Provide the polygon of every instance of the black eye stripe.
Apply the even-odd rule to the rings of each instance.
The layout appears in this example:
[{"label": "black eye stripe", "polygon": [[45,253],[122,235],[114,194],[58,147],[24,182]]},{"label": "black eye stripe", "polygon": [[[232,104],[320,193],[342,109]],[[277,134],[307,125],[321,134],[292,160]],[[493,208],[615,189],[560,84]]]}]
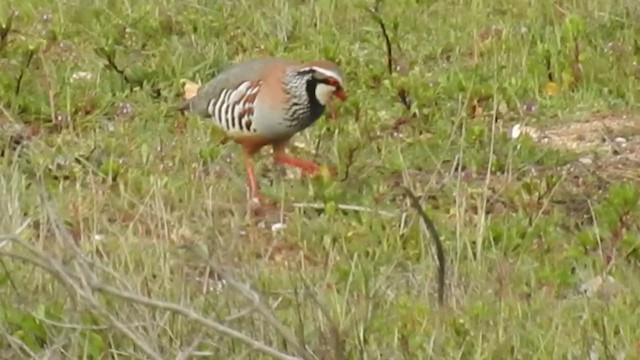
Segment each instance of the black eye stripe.
[{"label": "black eye stripe", "polygon": [[321,83],[338,88],[342,87],[341,86],[340,83],[336,80],[332,78],[320,78],[322,79],[317,79],[316,78],[317,82]]}]

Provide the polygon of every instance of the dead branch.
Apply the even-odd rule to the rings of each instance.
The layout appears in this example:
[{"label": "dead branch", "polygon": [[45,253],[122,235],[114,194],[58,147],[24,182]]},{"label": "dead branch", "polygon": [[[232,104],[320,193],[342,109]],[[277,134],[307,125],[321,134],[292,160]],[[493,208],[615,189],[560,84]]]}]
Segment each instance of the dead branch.
[{"label": "dead branch", "polygon": [[441,306],[444,305],[445,279],[446,274],[444,249],[434,223],[428,216],[420,204],[419,200],[411,190],[401,185],[401,187],[404,191],[411,201],[412,206],[418,213],[434,241],[436,248],[436,256],[438,260],[438,301]]},{"label": "dead branch", "polygon": [[206,318],[191,309],[186,308],[174,303],[148,298],[137,294],[122,291],[118,289],[100,283],[96,283],[91,287],[94,289],[124,300],[168,311],[182,315],[205,326],[206,327],[242,342],[253,348],[273,357],[277,359],[288,360],[295,360],[299,358],[292,357],[255,340],[235,330],[213,321]]},{"label": "dead branch", "polygon": [[547,49],[544,54],[544,58],[546,73],[547,71],[547,78],[549,82],[554,82],[554,77],[551,60],[551,52]]},{"label": "dead branch", "polygon": [[[360,143],[355,145],[350,148],[347,154],[347,160],[345,166],[345,172],[343,177],[338,181],[343,182],[347,180],[349,176],[351,167],[355,162],[355,155],[358,150],[362,147],[362,143]],[[354,120],[353,120],[356,124],[360,122],[361,110],[359,105],[356,105],[354,116]]]},{"label": "dead branch", "polygon": [[[126,336],[151,359],[161,359],[159,352],[130,325],[126,325],[105,308],[96,294],[100,293],[129,302],[175,313],[186,317],[202,325],[206,328],[220,333],[245,344],[252,348],[277,359],[292,360],[300,358],[288,355],[235,330],[205,317],[193,310],[174,303],[154,299],[104,283],[97,274],[102,266],[86,257],[52,209],[45,193],[41,189],[40,196],[42,208],[51,227],[55,238],[66,251],[62,258],[57,258],[12,235],[0,237],[0,244],[12,243],[25,250],[20,252],[1,249],[0,258],[8,258],[28,263],[48,273],[67,289],[73,300],[82,302],[108,322],[113,327]],[[257,312],[266,317],[268,322],[281,332],[285,339],[293,335],[270,314],[266,306],[259,302],[258,296],[251,290],[236,283],[230,279],[226,279],[227,284],[241,290],[246,297],[252,299]],[[305,356],[306,359],[317,359],[311,356]],[[302,351],[303,356],[308,354]]]},{"label": "dead branch", "polygon": [[37,359],[38,357],[24,342],[15,336],[10,333],[6,330],[5,326],[0,326],[0,334],[3,339],[7,340],[10,347],[14,349],[17,353],[28,354],[30,359]]},{"label": "dead branch", "polygon": [[583,71],[582,65],[580,59],[581,50],[580,49],[579,39],[577,37],[574,39],[573,56],[573,62],[572,69],[573,77],[572,86],[574,87],[581,82],[582,78]]},{"label": "dead branch", "polygon": [[28,53],[27,52],[27,57],[25,63],[25,64],[20,70],[20,72],[16,80],[15,91],[14,90],[15,95],[19,95],[23,78],[27,70],[30,66],[32,61],[35,56],[37,50],[35,49],[30,49]]},{"label": "dead branch", "polygon": [[386,51],[387,69],[390,76],[393,72],[393,64],[392,45],[387,31],[386,26],[381,16],[378,11],[379,3],[376,3],[375,9],[367,9],[370,14],[371,14],[373,18],[378,24],[381,30],[385,43]]},{"label": "dead branch", "polygon": [[158,352],[153,349],[151,345],[146,342],[128,326],[117,319],[100,306],[100,302],[93,293],[92,289],[87,287],[88,283],[86,277],[88,275],[93,277],[96,274],[78,274],[67,268],[59,261],[37,249],[31,245],[15,237],[5,237],[29,251],[31,256],[26,255],[13,252],[0,251],[1,256],[23,261],[43,270],[55,278],[67,288],[72,296],[81,299],[98,313],[104,317],[110,322],[112,326],[119,330],[133,342],[152,359],[162,359]]},{"label": "dead branch", "polygon": [[302,344],[292,332],[273,316],[272,312],[260,299],[260,295],[246,285],[241,284],[230,277],[228,273],[212,260],[208,258],[205,251],[201,251],[192,246],[185,245],[183,248],[190,251],[215,271],[225,283],[238,292],[249,301],[251,302],[256,312],[260,314],[264,317],[268,324],[274,327],[284,339],[296,349],[297,353],[305,359],[318,359],[304,344]]},{"label": "dead branch", "polygon": [[11,13],[3,26],[0,27],[0,52],[1,52],[5,49],[9,42],[8,38],[9,34],[12,30],[13,22],[13,20],[15,16],[15,12],[11,12]]},{"label": "dead branch", "polygon": [[64,282],[67,288],[75,291],[70,295],[75,295],[83,299],[97,311],[107,318],[112,324],[132,340],[149,356],[154,359],[163,359],[152,347],[111,314],[107,313],[105,309],[98,307],[98,301],[95,297],[94,292],[100,292],[130,302],[180,314],[203,325],[208,328],[240,341],[259,351],[278,359],[287,360],[294,360],[298,358],[284,354],[241,333],[204,317],[193,310],[186,308],[174,303],[153,299],[107,285],[100,281],[94,273],[81,273],[76,270],[88,269],[87,264],[77,264],[78,261],[90,261],[82,255],[82,259],[76,257],[75,265],[76,271],[64,267],[60,261],[44,253],[23,241],[13,236],[3,236],[3,240],[9,240],[28,250],[32,256],[12,252],[0,251],[0,256],[22,261],[41,269],[58,279],[60,282]]},{"label": "dead branch", "polygon": [[[395,216],[397,214],[381,210],[377,210],[370,208],[365,207],[356,205],[342,204],[337,204],[336,207],[337,209],[345,211],[366,212],[377,214],[379,215],[391,217]],[[292,205],[296,208],[324,209],[326,205],[322,203],[293,203]]]},{"label": "dead branch", "polygon": [[338,181],[342,182],[346,181],[348,179],[350,170],[355,161],[354,159],[356,154],[359,149],[360,151],[360,145],[355,145],[350,148],[347,154],[347,158],[346,162],[345,171],[343,177]]},{"label": "dead branch", "polygon": [[[393,61],[392,44],[389,36],[387,30],[386,26],[379,12],[380,1],[378,1],[373,9],[367,9],[373,18],[378,24],[385,42],[387,65],[388,74],[392,76],[394,67]],[[412,102],[405,88],[400,88],[396,94],[401,102],[407,110],[410,110]]]},{"label": "dead branch", "polygon": [[326,305],[322,303],[306,279],[302,275],[303,284],[307,294],[320,310],[321,313],[329,323],[330,331],[333,344],[334,355],[333,359],[338,360],[346,359],[345,341],[342,330],[339,326],[337,321],[332,317]]},{"label": "dead branch", "polygon": [[[144,87],[144,83],[138,79],[134,79],[127,75],[126,70],[117,65],[116,58],[115,50],[103,47],[99,47],[94,49],[95,53],[100,57],[107,62],[107,69],[112,71],[119,75],[124,82],[132,89],[138,88],[143,89]],[[151,89],[151,95],[155,98],[159,98],[161,94],[158,89]]]},{"label": "dead branch", "polygon": [[141,87],[142,84],[133,80],[126,74],[125,70],[121,68],[117,65],[116,60],[115,50],[109,50],[103,47],[100,47],[95,49],[96,54],[103,58],[107,63],[107,68],[113,71],[120,76],[123,80],[132,87]]},{"label": "dead branch", "polygon": [[398,98],[399,96],[400,101],[405,107],[407,110],[411,110],[412,100],[408,94],[408,93],[405,88],[400,88],[397,93]]}]

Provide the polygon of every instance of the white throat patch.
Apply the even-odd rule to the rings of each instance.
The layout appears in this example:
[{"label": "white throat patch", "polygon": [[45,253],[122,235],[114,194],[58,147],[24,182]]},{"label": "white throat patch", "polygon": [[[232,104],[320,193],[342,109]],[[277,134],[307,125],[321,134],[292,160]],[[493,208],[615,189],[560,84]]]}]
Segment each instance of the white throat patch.
[{"label": "white throat patch", "polygon": [[315,95],[317,99],[321,105],[326,105],[329,101],[333,93],[336,89],[335,87],[322,83],[318,83],[316,86],[315,91]]},{"label": "white throat patch", "polygon": [[[327,105],[337,87],[322,83],[318,83],[315,90],[315,95],[317,99],[321,105]],[[325,75],[327,77],[335,78],[342,84],[342,79],[340,75],[332,71],[328,70],[324,68],[313,66],[312,69],[318,73]]]}]

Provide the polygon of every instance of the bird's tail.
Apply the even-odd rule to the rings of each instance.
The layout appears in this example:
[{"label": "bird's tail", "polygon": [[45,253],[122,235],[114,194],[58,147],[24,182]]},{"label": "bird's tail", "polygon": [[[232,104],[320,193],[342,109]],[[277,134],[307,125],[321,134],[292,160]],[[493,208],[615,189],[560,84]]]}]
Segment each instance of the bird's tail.
[{"label": "bird's tail", "polygon": [[177,107],[177,111],[183,113],[189,110],[191,110],[192,106],[192,100],[197,94],[201,84],[190,81],[186,79],[181,79],[180,82],[182,86],[183,92],[183,98],[184,100],[182,104]]}]

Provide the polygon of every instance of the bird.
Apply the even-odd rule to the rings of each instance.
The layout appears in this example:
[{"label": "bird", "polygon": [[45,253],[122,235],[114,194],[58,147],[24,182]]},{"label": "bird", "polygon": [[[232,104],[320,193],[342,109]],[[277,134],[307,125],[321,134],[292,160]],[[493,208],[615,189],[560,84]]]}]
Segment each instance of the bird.
[{"label": "bird", "polygon": [[273,158],[275,162],[299,168],[306,175],[313,175],[321,168],[317,163],[288,155],[286,149],[292,137],[310,126],[318,120],[334,97],[346,102],[343,74],[339,66],[333,61],[321,59],[303,61],[280,57],[262,57],[242,61],[228,66],[199,88],[195,96],[188,99],[179,107],[179,111],[189,111],[200,117],[209,119],[223,131],[224,135],[223,143],[231,140],[240,145],[243,151],[243,160],[248,182],[250,199],[259,203],[262,197],[257,185],[253,165],[254,156],[266,146],[271,146],[273,150]]}]

